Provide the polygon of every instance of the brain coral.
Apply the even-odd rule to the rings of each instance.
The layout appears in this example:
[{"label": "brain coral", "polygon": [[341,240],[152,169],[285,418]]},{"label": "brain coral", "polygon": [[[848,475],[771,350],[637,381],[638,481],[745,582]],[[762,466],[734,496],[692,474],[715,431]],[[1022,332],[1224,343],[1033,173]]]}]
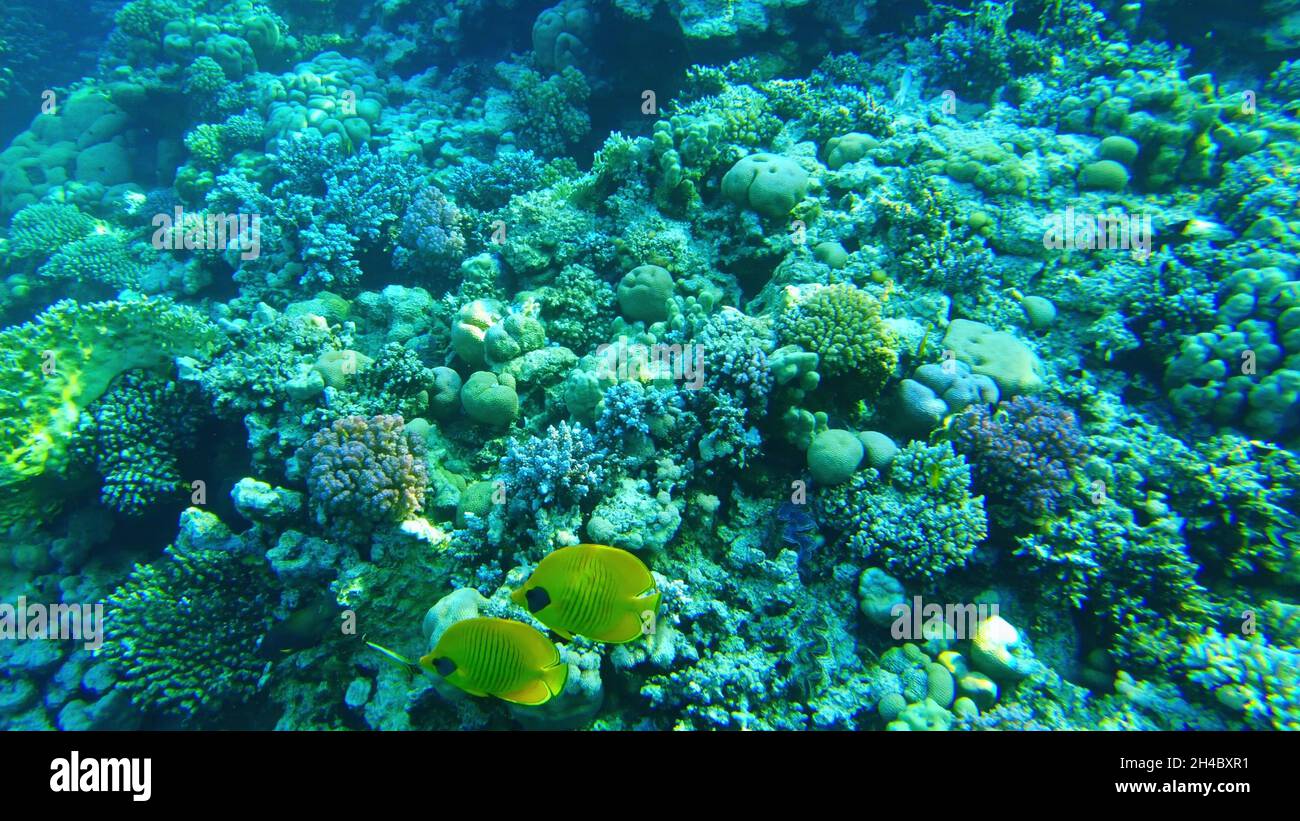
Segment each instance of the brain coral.
[{"label": "brain coral", "polygon": [[783,156],[761,153],[740,159],[723,177],[722,190],[724,197],[743,207],[747,207],[767,217],[778,218],[785,216],[805,195],[808,185],[808,175],[795,160]]}]

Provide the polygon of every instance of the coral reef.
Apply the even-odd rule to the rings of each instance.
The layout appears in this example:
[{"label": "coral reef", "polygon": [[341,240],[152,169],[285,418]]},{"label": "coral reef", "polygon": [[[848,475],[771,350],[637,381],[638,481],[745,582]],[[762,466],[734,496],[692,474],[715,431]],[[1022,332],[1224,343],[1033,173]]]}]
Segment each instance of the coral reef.
[{"label": "coral reef", "polygon": [[[506,0],[133,0],[123,3],[13,0],[0,23],[0,95],[9,114],[0,166],[0,601],[106,602],[113,613],[98,649],[61,641],[0,641],[0,729],[833,729],[949,731],[1008,729],[1296,729],[1300,502],[1300,66],[1294,2],[1269,0],[1232,15],[1173,0],[984,0],[888,4],[869,0]],[[552,633],[532,615],[548,605],[511,596],[555,548],[591,543],[648,568],[658,606],[614,643]],[[478,617],[522,622],[548,658],[554,643],[568,683],[538,706],[472,695],[413,665],[457,622]],[[952,609],[926,618],[921,597]]]}]

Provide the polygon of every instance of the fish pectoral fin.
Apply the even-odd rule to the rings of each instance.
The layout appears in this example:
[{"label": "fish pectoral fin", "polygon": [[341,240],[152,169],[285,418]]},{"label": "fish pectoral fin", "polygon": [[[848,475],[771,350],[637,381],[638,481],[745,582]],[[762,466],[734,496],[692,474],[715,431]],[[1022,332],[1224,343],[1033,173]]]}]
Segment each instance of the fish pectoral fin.
[{"label": "fish pectoral fin", "polygon": [[417,673],[421,671],[423,667],[398,653],[373,642],[365,641],[366,644],[380,653],[391,661],[398,665],[406,668],[408,672]]},{"label": "fish pectoral fin", "polygon": [[567,642],[573,639],[573,634],[565,630],[561,629],[557,627],[551,627],[552,631],[554,632]]},{"label": "fish pectoral fin", "polygon": [[507,693],[500,694],[499,698],[512,703],[529,706],[538,706],[548,701],[554,695],[542,679],[535,679],[514,691]]}]

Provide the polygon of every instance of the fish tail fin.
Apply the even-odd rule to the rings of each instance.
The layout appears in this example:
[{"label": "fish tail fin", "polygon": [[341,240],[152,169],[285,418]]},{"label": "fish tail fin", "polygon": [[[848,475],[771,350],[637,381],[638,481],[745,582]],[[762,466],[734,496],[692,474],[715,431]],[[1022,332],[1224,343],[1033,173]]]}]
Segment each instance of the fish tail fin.
[{"label": "fish tail fin", "polygon": [[567,681],[569,670],[569,665],[563,661],[559,661],[554,665],[543,670],[542,680],[553,697],[558,695],[562,692]]}]

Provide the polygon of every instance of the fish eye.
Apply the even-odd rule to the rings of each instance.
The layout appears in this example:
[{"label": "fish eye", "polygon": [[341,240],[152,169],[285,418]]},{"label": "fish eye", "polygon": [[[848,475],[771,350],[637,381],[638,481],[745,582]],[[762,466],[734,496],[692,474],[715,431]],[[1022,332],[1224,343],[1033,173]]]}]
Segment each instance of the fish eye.
[{"label": "fish eye", "polygon": [[444,677],[448,676],[457,670],[456,665],[450,658],[443,657],[434,660],[434,667],[439,674]]}]

